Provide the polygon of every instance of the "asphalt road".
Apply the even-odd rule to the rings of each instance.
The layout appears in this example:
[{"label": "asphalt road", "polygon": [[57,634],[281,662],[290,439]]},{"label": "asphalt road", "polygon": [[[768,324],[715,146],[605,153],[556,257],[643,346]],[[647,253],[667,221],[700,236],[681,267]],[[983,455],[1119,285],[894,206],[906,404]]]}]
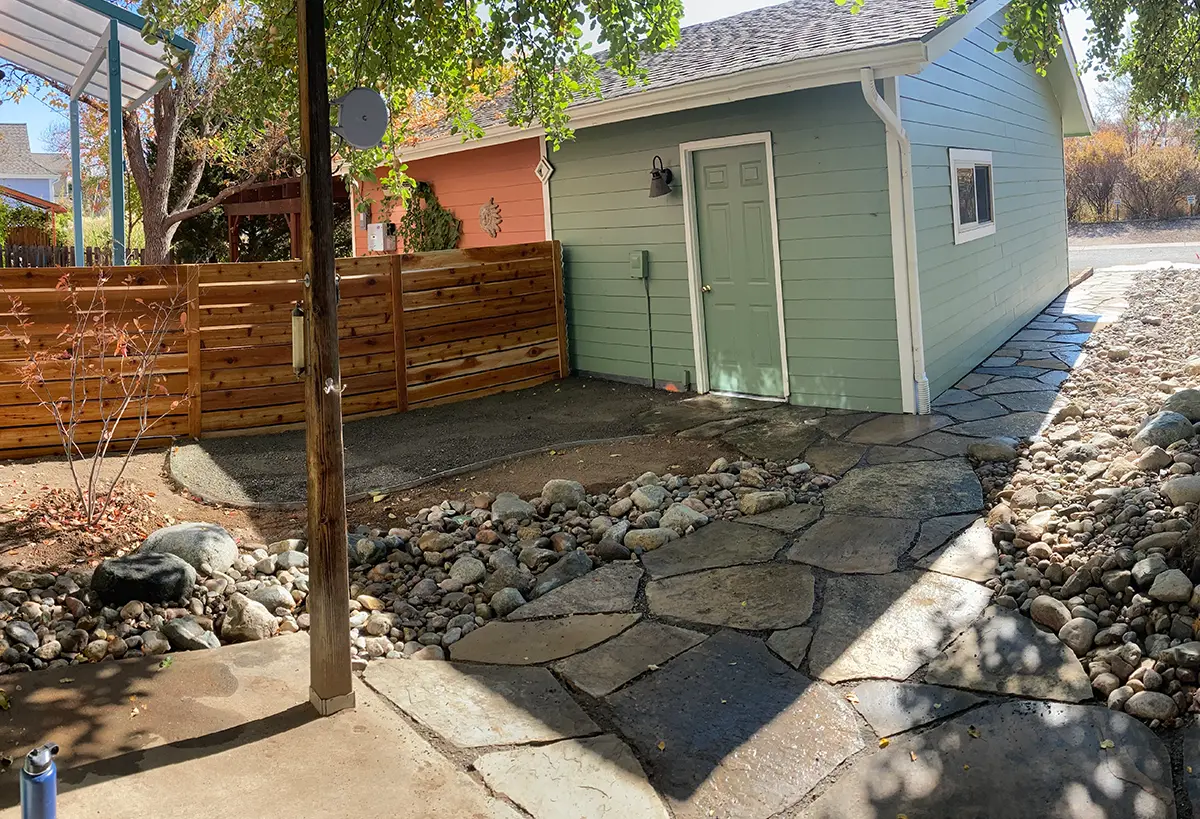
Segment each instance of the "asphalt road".
[{"label": "asphalt road", "polygon": [[1116,266],[1139,265],[1161,261],[1180,263],[1200,264],[1200,242],[1183,242],[1179,243],[1098,245],[1078,245],[1073,244],[1069,246],[1069,260],[1071,272],[1076,272],[1087,267],[1103,268]]}]

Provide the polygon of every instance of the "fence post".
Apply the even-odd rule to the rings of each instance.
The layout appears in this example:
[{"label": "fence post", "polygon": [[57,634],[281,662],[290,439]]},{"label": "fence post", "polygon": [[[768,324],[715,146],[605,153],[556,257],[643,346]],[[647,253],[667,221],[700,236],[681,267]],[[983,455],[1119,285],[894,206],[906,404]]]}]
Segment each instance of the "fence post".
[{"label": "fence post", "polygon": [[395,373],[397,393],[397,410],[402,412],[407,410],[408,404],[406,355],[406,342],[404,324],[404,308],[402,276],[402,254],[398,253],[392,256],[391,267],[391,288],[395,357]]},{"label": "fence post", "polygon": [[567,345],[567,335],[565,311],[562,247],[561,241],[554,240],[549,243],[553,262],[553,270],[556,314],[559,360],[559,378],[567,378],[570,373]]},{"label": "fence post", "polygon": [[189,265],[183,268],[186,272],[187,282],[187,328],[188,354],[189,434],[194,439],[200,439],[202,431],[202,415],[200,309],[200,278],[198,265]]}]

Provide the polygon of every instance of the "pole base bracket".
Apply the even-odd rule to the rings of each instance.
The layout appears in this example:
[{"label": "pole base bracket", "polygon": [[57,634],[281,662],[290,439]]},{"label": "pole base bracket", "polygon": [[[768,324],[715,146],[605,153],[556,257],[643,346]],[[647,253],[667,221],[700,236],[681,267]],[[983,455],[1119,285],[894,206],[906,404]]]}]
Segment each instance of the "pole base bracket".
[{"label": "pole base bracket", "polygon": [[314,690],[310,688],[310,702],[320,716],[330,716],[340,711],[355,708],[355,695],[353,691],[343,695],[327,698],[323,698]]}]

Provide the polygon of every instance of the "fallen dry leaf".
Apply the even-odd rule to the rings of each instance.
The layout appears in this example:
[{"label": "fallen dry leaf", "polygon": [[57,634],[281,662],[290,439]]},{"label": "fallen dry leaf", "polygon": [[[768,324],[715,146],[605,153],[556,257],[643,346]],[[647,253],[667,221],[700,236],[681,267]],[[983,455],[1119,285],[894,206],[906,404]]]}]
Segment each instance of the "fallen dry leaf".
[{"label": "fallen dry leaf", "polygon": [[886,738],[881,738],[879,741],[879,748],[886,748],[890,744],[890,740]]},{"label": "fallen dry leaf", "polygon": [[860,700],[853,691],[845,695],[845,699],[851,703],[858,704]]},{"label": "fallen dry leaf", "polygon": [[1115,747],[1115,742],[1109,739],[1105,739],[1100,742],[1099,747],[1104,750],[1111,749]]},{"label": "fallen dry leaf", "polygon": [[657,747],[660,751],[664,751],[666,746],[665,743],[666,742],[661,740],[657,743]]}]

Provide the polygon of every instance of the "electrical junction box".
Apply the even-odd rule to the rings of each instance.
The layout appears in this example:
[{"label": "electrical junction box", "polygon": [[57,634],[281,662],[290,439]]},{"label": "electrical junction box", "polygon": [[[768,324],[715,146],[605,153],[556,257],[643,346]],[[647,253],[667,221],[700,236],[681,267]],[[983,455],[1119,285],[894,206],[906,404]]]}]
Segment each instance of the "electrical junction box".
[{"label": "electrical junction box", "polygon": [[372,223],[367,226],[367,250],[371,252],[395,252],[397,248],[396,225],[388,221],[387,223]]},{"label": "electrical junction box", "polygon": [[640,250],[629,253],[629,277],[632,279],[644,279],[648,278],[648,250]]}]

